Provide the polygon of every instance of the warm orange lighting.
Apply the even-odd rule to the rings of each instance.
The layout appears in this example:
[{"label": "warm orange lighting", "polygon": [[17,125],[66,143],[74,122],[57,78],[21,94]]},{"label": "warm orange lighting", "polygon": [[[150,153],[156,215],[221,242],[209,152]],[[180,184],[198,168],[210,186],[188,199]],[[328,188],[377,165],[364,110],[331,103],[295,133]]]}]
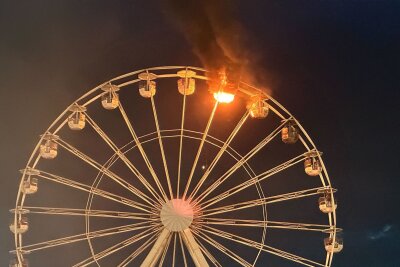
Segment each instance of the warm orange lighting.
[{"label": "warm orange lighting", "polygon": [[215,99],[219,102],[224,103],[229,103],[233,101],[235,96],[234,94],[229,93],[222,91],[218,91],[213,94]]}]

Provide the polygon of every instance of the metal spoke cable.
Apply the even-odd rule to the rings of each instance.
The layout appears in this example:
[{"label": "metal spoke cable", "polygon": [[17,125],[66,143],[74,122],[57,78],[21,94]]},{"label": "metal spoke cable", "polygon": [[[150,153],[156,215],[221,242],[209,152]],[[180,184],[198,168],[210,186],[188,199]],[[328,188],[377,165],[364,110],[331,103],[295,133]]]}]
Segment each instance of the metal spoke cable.
[{"label": "metal spoke cable", "polygon": [[196,155],[193,163],[189,177],[187,181],[183,196],[183,199],[185,199],[189,189],[190,184],[194,174],[200,155],[202,151],[203,146],[208,134],[208,132],[210,128],[219,102],[217,101],[216,101],[212,110],[211,114],[209,118],[205,129]]},{"label": "metal spoke cable", "polygon": [[155,227],[153,227],[149,229],[133,236],[108,248],[82,261],[72,266],[75,267],[82,267],[87,266],[95,262],[96,261],[108,256],[120,250],[141,240],[142,239],[147,237],[153,234],[159,230]]},{"label": "metal spoke cable", "polygon": [[93,167],[104,174],[111,179],[147,203],[154,208],[154,202],[151,198],[135,187],[108,169],[104,167],[93,159],[66,142],[61,139],[57,139],[56,143],[68,151]]},{"label": "metal spoke cable", "polygon": [[204,226],[203,231],[228,240],[254,248],[258,250],[260,249],[265,252],[287,259],[301,264],[303,265],[312,267],[317,266],[325,266],[322,264],[314,261],[303,257],[298,256],[294,254],[278,249],[271,246],[254,241],[237,235],[220,230],[209,226]]},{"label": "metal spoke cable", "polygon": [[237,170],[244,164],[249,160],[259,151],[269,143],[274,137],[278,135],[281,129],[285,124],[286,123],[283,123],[280,125],[272,132],[259,143],[241,159],[233,166],[219,178],[210,186],[205,190],[196,198],[194,202],[200,202],[219,186],[226,180]]},{"label": "metal spoke cable", "polygon": [[313,231],[327,233],[333,230],[330,225],[312,224],[292,222],[271,221],[257,220],[236,219],[226,218],[210,218],[208,217],[201,222],[201,223],[205,225],[219,225],[223,226],[230,225],[228,226],[249,227],[257,227],[262,228],[266,226],[269,229],[274,228],[279,229],[300,230],[309,231]]},{"label": "metal spoke cable", "polygon": [[192,199],[196,194],[207,178],[213,169],[232,141],[243,125],[246,121],[249,115],[249,114],[248,110],[246,112],[234,129],[229,136],[225,142],[222,146],[217,154],[201,178],[191,194],[190,194],[189,198]]},{"label": "metal spoke cable", "polygon": [[29,210],[29,214],[43,214],[47,215],[78,216],[100,217],[105,218],[119,218],[119,219],[123,218],[127,219],[144,220],[149,220],[151,221],[156,219],[150,217],[149,213],[142,213],[126,212],[114,210],[113,211],[107,210],[92,210],[82,209],[62,208],[46,207],[42,207],[24,206],[24,209]]},{"label": "metal spoke cable", "polygon": [[169,235],[166,243],[163,249],[162,255],[159,263],[159,267],[162,267],[167,253],[170,243],[170,242],[172,235]]},{"label": "metal spoke cable", "polygon": [[212,238],[208,235],[203,232],[205,231],[200,230],[194,233],[198,236],[198,237],[206,242],[221,252],[226,256],[227,256],[232,259],[238,263],[242,266],[249,267],[253,266],[252,265],[244,259],[235,253],[234,252]]},{"label": "metal spoke cable", "polygon": [[119,226],[86,233],[50,240],[32,244],[26,245],[16,249],[20,249],[27,252],[32,252],[52,247],[60,246],[69,244],[94,238],[98,238],[117,234],[139,230],[149,228],[152,226],[147,222],[136,223],[132,224]]},{"label": "metal spoke cable", "polygon": [[252,178],[225,191],[224,193],[210,199],[202,203],[201,209],[205,209],[205,208],[214,204],[228,197],[231,197],[236,194],[246,189],[251,186],[256,184],[264,180],[297,164],[303,161],[305,155],[304,153],[297,156],[266,171]]},{"label": "metal spoke cable", "polygon": [[182,239],[182,234],[180,233],[178,233],[179,237],[180,244],[182,256],[183,257],[184,265],[186,267],[188,266],[187,263],[186,255],[185,254],[184,247]]},{"label": "metal spoke cable", "polygon": [[166,194],[154,169],[148,157],[143,148],[142,144],[139,139],[123,107],[121,101],[119,104],[119,109],[122,116],[131,134],[133,139],[135,142],[144,161],[150,172],[153,179],[157,185],[160,192],[163,196],[165,201],[167,198]]},{"label": "metal spoke cable", "polygon": [[124,163],[130,170],[153,196],[159,203],[161,198],[151,185],[148,183],[146,179],[133,164],[120,150],[107,134],[103,131],[99,125],[86,113],[85,113],[87,120],[88,123],[98,134]]},{"label": "metal spoke cable", "polygon": [[330,188],[326,187],[319,187],[317,188],[308,189],[299,191],[278,195],[246,201],[224,206],[219,207],[211,209],[205,210],[203,214],[199,215],[199,217],[205,217],[213,215],[218,214],[235,211],[243,209],[250,208],[262,205],[266,205],[279,202],[296,199],[302,198],[315,195],[319,195]]},{"label": "metal spoke cable", "polygon": [[125,257],[124,261],[119,264],[118,267],[124,267],[131,263],[132,261],[151,245],[156,240],[156,236],[152,237],[151,237],[135,250],[126,258]]},{"label": "metal spoke cable", "polygon": [[170,198],[173,199],[173,195],[171,183],[169,173],[168,167],[164,150],[161,134],[159,124],[156,108],[155,103],[153,96],[151,96],[151,102],[154,118],[157,132],[160,149],[163,163],[165,173],[168,186],[169,194],[170,194]]},{"label": "metal spoke cable", "polygon": [[200,241],[198,237],[194,236],[195,239],[197,243],[198,243],[201,250],[214,265],[214,266],[218,267],[222,267],[222,266],[218,261]]},{"label": "metal spoke cable", "polygon": [[77,182],[73,180],[46,172],[40,170],[40,174],[37,175],[37,177],[52,181],[61,184],[83,191],[94,194],[96,195],[113,201],[130,207],[144,211],[148,213],[153,213],[152,208],[146,205],[132,200],[109,192],[102,189],[94,188],[88,185]]},{"label": "metal spoke cable", "polygon": [[176,245],[177,237],[177,233],[172,234],[174,235],[173,250],[172,263],[172,267],[175,267],[176,255]]},{"label": "metal spoke cable", "polygon": [[[183,144],[184,124],[185,120],[186,104],[186,92],[183,96],[182,111],[181,121],[180,136],[179,148],[178,165],[177,185],[177,198],[179,198],[180,190],[181,169],[182,159],[182,150]],[[185,91],[186,89],[186,83],[185,85]],[[187,81],[188,80],[185,80],[185,84]]]}]

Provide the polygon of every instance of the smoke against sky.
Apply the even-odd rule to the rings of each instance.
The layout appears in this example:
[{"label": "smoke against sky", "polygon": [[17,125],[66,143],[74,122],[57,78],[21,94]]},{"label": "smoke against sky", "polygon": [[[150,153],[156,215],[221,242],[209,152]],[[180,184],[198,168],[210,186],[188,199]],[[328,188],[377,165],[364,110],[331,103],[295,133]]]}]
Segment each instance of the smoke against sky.
[{"label": "smoke against sky", "polygon": [[256,43],[243,26],[238,15],[238,6],[235,2],[226,0],[220,1],[207,0],[190,2],[182,0],[166,0],[167,4],[167,17],[181,30],[191,46],[193,51],[207,70],[211,71],[211,75],[229,68],[234,69],[232,76],[240,77],[244,80],[254,84],[262,85],[267,90],[266,80],[267,72],[264,68],[260,66],[258,61],[262,56],[261,50],[257,48]]},{"label": "smoke against sky", "polygon": [[393,227],[393,225],[387,224],[383,226],[379,231],[373,232],[368,235],[368,238],[371,240],[376,240],[384,238],[390,235],[392,231]]}]

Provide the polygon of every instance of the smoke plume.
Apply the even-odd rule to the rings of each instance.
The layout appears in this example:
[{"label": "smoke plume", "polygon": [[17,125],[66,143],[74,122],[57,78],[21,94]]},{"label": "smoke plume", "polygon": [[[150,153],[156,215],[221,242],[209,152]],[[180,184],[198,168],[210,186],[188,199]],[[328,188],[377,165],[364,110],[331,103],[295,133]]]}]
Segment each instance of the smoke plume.
[{"label": "smoke plume", "polygon": [[232,76],[236,78],[255,83],[258,79],[255,64],[255,54],[248,41],[248,36],[240,22],[235,17],[235,11],[233,2],[226,0],[207,0],[197,1],[175,0],[167,0],[169,9],[170,16],[184,34],[191,45],[195,54],[197,55],[203,65],[210,73],[212,80],[216,74],[225,71],[230,71]]}]

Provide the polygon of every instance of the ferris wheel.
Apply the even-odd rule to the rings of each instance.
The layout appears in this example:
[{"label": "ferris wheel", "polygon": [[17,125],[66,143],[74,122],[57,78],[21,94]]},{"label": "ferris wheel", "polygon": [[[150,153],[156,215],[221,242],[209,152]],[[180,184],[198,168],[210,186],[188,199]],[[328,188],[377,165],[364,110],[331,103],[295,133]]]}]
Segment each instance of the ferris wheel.
[{"label": "ferris wheel", "polygon": [[331,266],[334,253],[342,251],[341,229],[336,227],[337,200],[320,152],[299,122],[279,103],[263,91],[225,72],[212,81],[208,72],[201,68],[181,66],[165,66],[139,70],[108,80],[83,95],[66,108],[41,136],[22,173],[15,208],[11,210],[10,229],[16,240],[11,267],[27,267],[29,258],[31,265],[66,266],[256,266]]}]

